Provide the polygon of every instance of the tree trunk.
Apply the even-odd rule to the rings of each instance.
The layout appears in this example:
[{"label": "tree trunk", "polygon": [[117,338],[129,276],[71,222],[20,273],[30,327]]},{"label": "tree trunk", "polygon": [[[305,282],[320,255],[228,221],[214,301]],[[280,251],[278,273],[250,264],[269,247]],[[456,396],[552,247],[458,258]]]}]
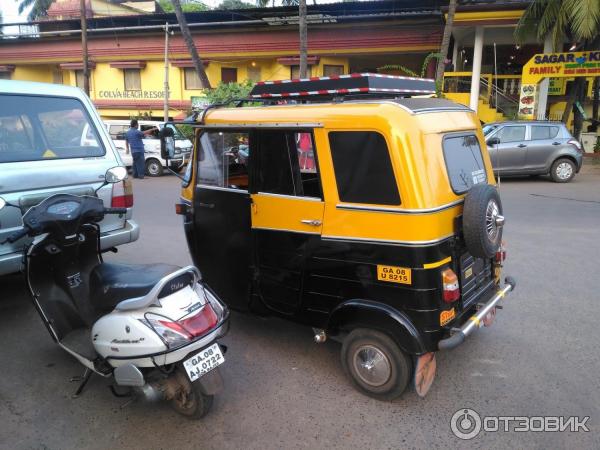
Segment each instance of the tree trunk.
[{"label": "tree trunk", "polygon": [[435,78],[437,83],[441,83],[443,76],[445,64],[445,61],[447,57],[455,13],[457,0],[450,0],[449,5],[448,13],[444,29],[442,42],[440,52],[441,56],[438,60],[436,74]]},{"label": "tree trunk", "polygon": [[308,48],[307,39],[307,15],[306,0],[299,0],[299,29],[300,51],[300,59],[299,72],[300,78],[307,78],[307,46]]},{"label": "tree trunk", "polygon": [[598,128],[599,111],[600,97],[600,80],[599,76],[594,78],[593,94],[592,117],[592,124],[589,131],[593,132],[597,132]]},{"label": "tree trunk", "polygon": [[211,89],[211,85],[204,69],[203,63],[198,53],[181,7],[180,0],[171,0],[172,5],[180,27],[181,33],[191,56],[191,58],[203,88]]},{"label": "tree trunk", "polygon": [[[587,93],[586,86],[586,77],[578,77],[575,82],[576,87],[575,90],[576,93],[575,98],[575,102],[578,102],[582,108],[584,107],[585,99]],[[573,104],[574,121],[573,122],[573,135],[575,139],[579,140],[583,126],[583,122],[584,118],[576,104]]]}]

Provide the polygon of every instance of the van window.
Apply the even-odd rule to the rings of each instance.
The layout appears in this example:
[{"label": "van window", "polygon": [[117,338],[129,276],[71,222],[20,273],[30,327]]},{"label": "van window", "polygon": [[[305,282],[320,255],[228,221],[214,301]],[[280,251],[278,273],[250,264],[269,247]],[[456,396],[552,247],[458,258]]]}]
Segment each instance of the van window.
[{"label": "van window", "polygon": [[531,140],[537,140],[552,139],[557,136],[559,130],[559,126],[543,126],[531,125]]},{"label": "van window", "polygon": [[443,150],[448,174],[453,191],[457,194],[461,194],[468,191],[473,185],[487,182],[487,177],[479,143],[475,135],[464,135],[460,136],[446,136],[443,140]]},{"label": "van window", "polygon": [[127,125],[110,125],[109,128],[109,133],[111,137],[111,139],[116,140],[125,140],[125,134],[129,128],[129,126]]},{"label": "van window", "polygon": [[244,190],[248,189],[249,134],[245,132],[215,131],[201,133],[199,138],[198,171],[198,184],[202,185]]},{"label": "van window", "polygon": [[342,202],[393,205],[400,205],[400,198],[387,145],[382,135],[376,132],[360,131],[329,132],[329,140],[339,198]]},{"label": "van window", "polygon": [[283,195],[311,197],[316,198],[322,198],[319,176],[317,170],[312,133],[308,131],[297,132],[292,130],[265,130],[257,133],[257,152],[256,163],[258,168],[255,186],[257,192],[271,193]]},{"label": "van window", "polygon": [[37,160],[74,158],[103,156],[105,152],[96,130],[80,100],[69,98],[18,95],[3,95],[0,104],[0,162],[12,162]]}]

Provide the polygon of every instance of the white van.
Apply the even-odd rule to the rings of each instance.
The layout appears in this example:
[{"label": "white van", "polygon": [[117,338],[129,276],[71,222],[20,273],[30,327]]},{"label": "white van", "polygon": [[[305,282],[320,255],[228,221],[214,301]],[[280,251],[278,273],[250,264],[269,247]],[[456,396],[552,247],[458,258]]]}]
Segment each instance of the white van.
[{"label": "white van", "polygon": [[[91,101],[80,89],[61,85],[16,81],[0,80],[0,197],[20,208],[6,207],[0,211],[0,242],[22,228],[22,215],[31,207],[51,195],[58,193],[69,193],[77,195],[97,195],[107,207],[126,207],[128,211],[124,217],[109,215],[100,223],[101,245],[103,250],[134,241],[139,237],[139,226],[132,219],[133,194],[130,180],[100,188],[96,194],[94,190],[102,186],[107,168],[124,165]],[[31,239],[23,238],[11,244],[0,245],[0,275],[17,272],[21,269],[23,248]]]},{"label": "white van", "polygon": [[[145,136],[144,140],[146,174],[150,176],[161,176],[167,167],[167,161],[161,158],[160,143],[158,134],[160,129],[165,126],[163,122],[155,121],[138,120],[140,131],[154,130],[153,132]],[[126,151],[126,147],[125,134],[130,127],[130,120],[105,120],[104,122],[115,145],[120,154],[124,164],[128,167],[132,167],[132,155]],[[169,167],[176,172],[181,171],[185,166],[189,160],[192,149],[192,142],[186,138],[172,125],[166,125],[174,129],[175,145],[175,157],[169,160]]]}]

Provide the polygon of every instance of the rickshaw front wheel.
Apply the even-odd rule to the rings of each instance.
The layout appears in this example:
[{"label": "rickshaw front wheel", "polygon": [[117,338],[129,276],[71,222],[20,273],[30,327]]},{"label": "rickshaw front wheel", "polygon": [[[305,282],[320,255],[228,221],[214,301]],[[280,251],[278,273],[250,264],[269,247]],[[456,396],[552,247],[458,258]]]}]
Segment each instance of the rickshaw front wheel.
[{"label": "rickshaw front wheel", "polygon": [[407,354],[403,352],[391,337],[380,331],[364,328],[357,328],[348,334],[343,343],[341,354],[341,361],[345,371],[359,390],[372,397],[382,400],[392,400],[400,396],[406,388],[410,380],[413,370],[412,360]]}]

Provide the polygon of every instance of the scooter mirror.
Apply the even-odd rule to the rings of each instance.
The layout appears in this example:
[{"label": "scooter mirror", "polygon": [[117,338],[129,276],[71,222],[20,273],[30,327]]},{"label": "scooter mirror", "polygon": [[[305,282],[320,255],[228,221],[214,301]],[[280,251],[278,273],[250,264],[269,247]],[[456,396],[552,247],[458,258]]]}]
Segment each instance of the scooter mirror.
[{"label": "scooter mirror", "polygon": [[124,180],[127,176],[127,168],[120,166],[116,166],[118,167],[113,167],[107,170],[105,175],[105,179],[106,183],[117,183]]},{"label": "scooter mirror", "polygon": [[0,196],[0,210],[4,208],[6,205],[6,201],[2,198]]}]

